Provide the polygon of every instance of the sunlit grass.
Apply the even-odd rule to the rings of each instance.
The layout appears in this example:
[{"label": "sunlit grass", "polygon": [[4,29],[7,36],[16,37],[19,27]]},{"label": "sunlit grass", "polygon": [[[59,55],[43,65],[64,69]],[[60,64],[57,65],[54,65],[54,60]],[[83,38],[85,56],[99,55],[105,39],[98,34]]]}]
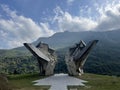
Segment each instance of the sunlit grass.
[{"label": "sunlit grass", "polygon": [[103,75],[89,74],[83,74],[82,76],[76,77],[87,81],[89,82],[85,83],[85,86],[84,87],[78,86],[68,86],[68,89],[70,90],[70,88],[74,88],[73,89],[77,88],[77,90],[120,90],[120,77],[112,76]]},{"label": "sunlit grass", "polygon": [[[81,76],[78,76],[76,77],[84,80],[89,82],[85,83],[85,86],[68,86],[68,90],[120,90],[120,77],[112,76],[103,75],[89,74],[86,73]],[[14,90],[47,90],[51,87],[49,86],[36,86],[32,85],[35,83],[31,82],[39,79],[44,78],[45,78],[44,76],[40,76],[37,74],[29,75],[30,74],[26,75],[15,75],[9,76],[9,81],[10,87]]]},{"label": "sunlit grass", "polygon": [[31,81],[37,80],[43,78],[45,78],[45,76],[39,76],[38,74],[34,74],[32,75],[27,74],[25,75],[16,75],[12,76],[14,75],[10,76],[9,75],[9,80],[11,88],[14,90],[47,90],[51,87],[49,86],[36,86],[32,85],[35,84]]}]

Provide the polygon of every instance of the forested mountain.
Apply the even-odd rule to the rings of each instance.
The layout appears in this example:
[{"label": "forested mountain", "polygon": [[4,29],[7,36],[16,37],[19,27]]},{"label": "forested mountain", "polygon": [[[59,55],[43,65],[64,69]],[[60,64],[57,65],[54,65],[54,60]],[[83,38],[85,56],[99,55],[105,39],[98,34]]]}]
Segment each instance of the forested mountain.
[{"label": "forested mountain", "polygon": [[[37,45],[37,43],[41,41],[42,42],[49,44],[49,46],[56,50],[56,51],[58,55],[58,63],[55,69],[55,72],[67,72],[66,66],[64,60],[65,54],[68,47],[73,45],[81,40],[84,40],[87,44],[88,42],[88,41],[96,39],[100,41],[98,43],[97,45],[92,51],[86,63],[84,68],[85,70],[85,72],[95,73],[102,74],[116,75],[120,75],[120,37],[120,30],[112,30],[114,31],[95,32],[91,31],[77,32],[61,32],[57,33],[50,37],[44,37],[40,38],[34,42],[32,43],[36,45]],[[37,65],[35,64],[38,61],[34,59],[32,57],[28,50],[23,47],[19,47],[9,50],[0,50],[0,62],[2,62],[0,66],[4,72],[6,72],[4,69],[8,70],[7,72],[11,72],[12,74],[16,67],[19,73],[24,73],[22,72],[21,72],[22,68],[26,69],[23,71],[27,72],[31,72],[35,71],[35,72],[39,69],[36,69]],[[9,66],[11,62],[14,62],[14,65],[12,70],[7,69],[12,67]],[[33,69],[31,70],[29,66],[33,66]],[[19,71],[19,65],[20,63],[21,67]],[[32,63],[33,61],[34,63]],[[31,58],[33,59],[30,59]],[[18,62],[19,60],[19,63]],[[25,63],[26,62],[28,63]]]}]

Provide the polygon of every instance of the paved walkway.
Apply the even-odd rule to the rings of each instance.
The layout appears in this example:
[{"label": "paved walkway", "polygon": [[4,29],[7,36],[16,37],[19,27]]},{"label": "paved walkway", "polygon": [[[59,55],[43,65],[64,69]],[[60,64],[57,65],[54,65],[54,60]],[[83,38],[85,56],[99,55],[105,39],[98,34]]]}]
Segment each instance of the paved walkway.
[{"label": "paved walkway", "polygon": [[77,85],[84,86],[84,84],[82,83],[86,82],[88,82],[77,78],[71,77],[66,74],[55,74],[55,75],[42,79],[34,81],[32,82],[37,82],[33,85],[39,85],[37,86],[44,85],[51,85],[51,86],[50,90],[67,90],[67,86],[70,85]]}]

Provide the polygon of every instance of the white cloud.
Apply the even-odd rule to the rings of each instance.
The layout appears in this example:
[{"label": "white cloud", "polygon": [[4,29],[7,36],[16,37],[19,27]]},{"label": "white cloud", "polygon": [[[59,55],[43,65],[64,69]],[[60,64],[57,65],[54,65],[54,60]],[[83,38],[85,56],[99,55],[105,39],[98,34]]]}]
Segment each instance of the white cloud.
[{"label": "white cloud", "polygon": [[63,16],[64,17],[59,18],[59,22],[58,20],[59,26],[60,28],[65,31],[67,30],[70,31],[83,31],[92,30],[95,26],[96,28],[97,23],[89,19],[81,17],[76,16],[72,16],[67,12],[65,12]]},{"label": "white cloud", "polygon": [[5,43],[6,41],[5,45],[6,44],[9,46],[6,48],[10,48],[20,46],[25,42],[32,42],[39,38],[39,37],[48,36],[52,35],[54,32],[54,31],[50,29],[48,24],[44,23],[41,23],[39,24],[35,22],[30,18],[25,17],[21,15],[17,15],[16,12],[17,11],[13,11],[8,8],[8,6],[4,5],[2,5],[2,7],[3,9],[10,18],[11,19],[6,19],[0,18],[0,35],[2,36],[0,36]]},{"label": "white cloud", "polygon": [[120,29],[120,24],[119,26],[120,22],[120,3],[115,4],[117,3],[110,3],[112,4],[108,4],[104,7],[98,8],[98,10],[100,14],[100,18],[98,20],[98,27],[97,25],[96,30],[102,31],[113,30]]},{"label": "white cloud", "polygon": [[67,31],[65,30],[70,31],[76,31],[74,32],[79,31],[84,31],[91,30],[97,26],[97,23],[89,18],[85,18],[80,16],[73,16],[69,13],[67,12],[63,12],[60,7],[57,7],[55,10],[56,15],[53,20],[54,20],[55,23],[57,23],[60,31]]},{"label": "white cloud", "polygon": [[44,37],[47,36],[49,36],[53,34],[54,32],[54,31],[50,29],[50,27],[48,23],[40,23],[41,29],[45,31],[42,31],[45,33]]},{"label": "white cloud", "polygon": [[[120,29],[120,2],[116,3],[114,1],[110,2],[105,3],[107,4],[101,5],[100,5],[96,3],[91,7],[85,6],[86,10],[83,9],[85,8],[80,8],[82,9],[77,11],[81,11],[82,15],[74,16],[68,11],[62,10],[59,6],[54,9],[55,16],[52,16],[49,20],[44,23],[43,22],[37,23],[30,18],[25,17],[21,15],[17,15],[17,13],[16,11],[12,11],[7,7],[9,6],[2,5],[3,9],[7,14],[10,18],[11,19],[3,19],[1,15],[0,18],[0,40],[8,45],[9,48],[14,47],[16,47],[22,45],[23,42],[31,42],[35,40],[41,36],[49,36],[53,34],[54,32],[69,31],[73,32],[93,30],[94,31],[102,31],[111,30]],[[74,2],[74,0],[68,0],[68,2]],[[54,25],[55,28],[53,28],[56,30],[52,30]],[[95,10],[93,10],[93,7],[95,7]],[[96,16],[95,15],[97,14],[96,13],[100,15]],[[92,19],[96,17],[98,18],[96,19]],[[0,42],[1,46],[0,47],[3,46]],[[97,12],[93,12],[94,11],[95,11]],[[87,14],[89,15],[86,15]]]},{"label": "white cloud", "polygon": [[[56,23],[57,23],[58,29],[58,30],[63,31],[74,31],[72,32],[77,31],[86,31],[91,30],[96,31],[94,30],[99,31],[104,31],[113,30],[120,29],[120,2],[117,2],[117,4],[114,0],[113,2],[107,2],[106,4],[102,5],[94,5],[96,8],[96,10],[99,15],[99,16],[90,16],[84,15],[74,16],[68,12],[64,11],[59,7],[56,7],[56,9],[54,11],[56,14],[53,20],[55,24]],[[88,8],[88,10],[84,11],[84,9],[81,9],[80,11],[87,14],[94,13],[90,10],[93,8]],[[93,20],[95,18],[93,17],[97,17],[97,19]],[[93,15],[95,14],[90,14]],[[88,17],[85,17],[86,16]]]}]

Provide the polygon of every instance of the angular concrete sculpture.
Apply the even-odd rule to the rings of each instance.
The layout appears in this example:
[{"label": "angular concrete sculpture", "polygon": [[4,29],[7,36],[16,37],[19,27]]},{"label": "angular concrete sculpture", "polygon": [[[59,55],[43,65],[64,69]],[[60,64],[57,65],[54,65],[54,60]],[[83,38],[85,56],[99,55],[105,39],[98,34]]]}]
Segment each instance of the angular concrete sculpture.
[{"label": "angular concrete sculpture", "polygon": [[57,58],[54,50],[49,48],[48,44],[42,43],[40,42],[36,47],[33,45],[28,43],[24,43],[24,46],[37,58],[39,66],[40,74],[41,75],[50,75],[54,74],[54,70],[57,60]]},{"label": "angular concrete sculpture", "polygon": [[66,56],[66,62],[68,70],[69,75],[79,75],[83,74],[83,67],[88,56],[91,50],[96,44],[98,41],[99,40],[92,40],[94,41],[90,41],[87,45],[82,41],[79,42],[81,43],[76,44],[76,46],[69,48],[69,50]]}]

